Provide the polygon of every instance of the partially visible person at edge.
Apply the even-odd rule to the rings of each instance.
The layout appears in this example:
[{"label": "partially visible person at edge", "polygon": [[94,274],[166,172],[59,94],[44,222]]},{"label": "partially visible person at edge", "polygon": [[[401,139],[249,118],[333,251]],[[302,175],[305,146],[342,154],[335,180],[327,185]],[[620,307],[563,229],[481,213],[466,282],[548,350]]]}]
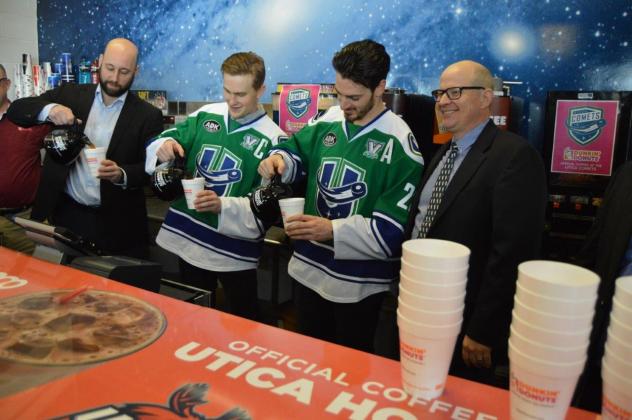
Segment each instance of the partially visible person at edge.
[{"label": "partially visible person at edge", "polygon": [[99,166],[97,179],[92,176],[84,153],[70,166],[57,163],[48,156],[45,160],[42,175],[31,217],[39,222],[47,218],[51,224],[64,227],[92,242],[107,253],[143,258],[148,257],[148,236],[147,217],[143,187],[148,179],[144,172],[145,154],[145,143],[163,130],[161,111],[129,92],[138,70],[138,49],[130,40],[118,38],[109,41],[104,52],[99,58],[99,85],[65,84],[37,97],[15,100],[7,115],[16,124],[28,127],[48,122],[61,127],[77,122],[94,145],[107,148],[106,157]]},{"label": "partially visible person at edge", "polygon": [[30,207],[33,202],[40,179],[41,167],[41,159],[40,150],[43,145],[43,139],[52,127],[45,125],[37,126],[30,128],[23,128],[16,125],[7,118],[6,113],[11,103],[8,97],[8,91],[11,85],[11,80],[7,78],[6,68],[0,64],[0,146],[2,151],[0,155],[0,245],[28,254],[33,252],[35,244],[27,237],[22,228],[11,221],[8,217],[18,216],[24,218],[30,218]]},{"label": "partially visible person at edge", "polygon": [[[510,132],[498,129],[490,119],[491,111],[493,78],[488,69],[479,63],[472,61],[461,61],[448,66],[441,75],[438,89],[432,92],[436,102],[436,112],[441,115],[443,126],[453,135],[452,140],[441,147],[433,158],[418,185],[417,195],[413,199],[413,211],[406,230],[406,238],[433,238],[453,241],[467,246],[471,251],[467,281],[463,325],[452,360],[450,374],[490,384],[497,384],[495,366],[507,366],[507,342],[517,275],[517,265],[526,260],[536,259],[539,255],[544,227],[546,196],[545,170],[541,156],[526,140]],[[452,166],[447,185],[437,207],[436,201],[429,206],[440,173],[449,158]],[[507,385],[503,377],[501,385]]]},{"label": "partially visible person at edge", "polygon": [[197,177],[204,177],[206,188],[195,197],[195,209],[188,209],[185,198],[180,198],[173,202],[156,239],[158,245],[178,256],[181,276],[188,283],[205,290],[216,292],[218,279],[222,285],[228,305],[228,312],[254,320],[258,318],[257,301],[257,265],[262,249],[265,226],[250,210],[249,201],[245,196],[262,183],[257,168],[262,157],[285,135],[281,130],[266,114],[258,101],[265,91],[265,65],[262,58],[251,52],[239,52],[228,57],[221,66],[225,102],[206,105],[194,112],[174,128],[164,131],[147,149],[147,173],[154,173],[157,161],[164,162],[174,160],[177,156],[186,158],[186,169]]},{"label": "partially visible person at edge", "polygon": [[598,412],[602,406],[602,380],[601,375],[602,363],[615,290],[615,282],[618,277],[632,275],[632,188],[632,162],[625,162],[614,174],[610,180],[604,196],[603,202],[596,219],[586,238],[585,243],[573,262],[592,270],[600,276],[600,281],[588,352],[588,359],[583,373],[579,380],[573,402],[576,406]]},{"label": "partially visible person at edge", "polygon": [[304,215],[290,216],[285,227],[288,236],[294,240],[294,252],[287,269],[294,282],[299,331],[308,335],[369,352],[374,352],[374,340],[381,304],[397,274],[405,224],[417,181],[422,176],[423,160],[412,132],[403,120],[385,107],[382,98],[390,65],[390,58],[383,45],[370,40],[352,42],[335,54],[332,61],[335,72],[335,85],[340,105],[332,107],[290,138],[288,142],[279,144],[259,166],[259,173],[266,179],[281,173],[284,182],[292,182],[307,176]]}]

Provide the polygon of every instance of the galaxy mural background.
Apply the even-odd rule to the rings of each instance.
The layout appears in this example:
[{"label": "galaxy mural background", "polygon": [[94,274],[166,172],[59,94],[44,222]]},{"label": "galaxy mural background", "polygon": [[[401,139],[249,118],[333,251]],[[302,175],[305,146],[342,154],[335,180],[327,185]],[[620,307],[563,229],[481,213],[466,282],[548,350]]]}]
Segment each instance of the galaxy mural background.
[{"label": "galaxy mural background", "polygon": [[504,80],[524,82],[512,89],[512,95],[524,99],[525,105],[521,131],[537,144],[542,122],[542,109],[548,90],[632,90],[632,0],[424,0],[372,0],[362,1],[328,0],[224,0],[112,0],[105,2],[94,0],[38,0],[39,61],[58,61],[62,52],[71,52],[75,60],[81,57],[95,59],[108,39],[121,36],[129,38],[139,45],[141,70],[133,86],[137,89],[166,89],[169,100],[216,101],[222,98],[220,65],[229,54],[244,50],[255,51],[266,60],[268,90],[262,101],[268,102],[277,82],[333,82],[334,74],[330,64],[333,53],[349,42],[369,38],[384,44],[393,60],[387,86],[404,88],[410,92],[427,94],[436,87],[440,73],[446,65],[464,58],[479,61]]}]

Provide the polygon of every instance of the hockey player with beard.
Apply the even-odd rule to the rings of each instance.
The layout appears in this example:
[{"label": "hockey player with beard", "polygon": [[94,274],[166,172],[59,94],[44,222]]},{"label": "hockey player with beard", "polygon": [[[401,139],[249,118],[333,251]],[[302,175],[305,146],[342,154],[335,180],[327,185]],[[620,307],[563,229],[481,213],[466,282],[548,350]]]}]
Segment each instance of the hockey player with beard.
[{"label": "hockey player with beard", "polygon": [[185,158],[187,171],[205,179],[205,190],[196,194],[195,209],[188,209],[183,196],[172,203],[156,239],[158,245],[178,256],[181,275],[189,284],[215,293],[218,279],[222,282],[230,313],[251,319],[257,319],[257,293],[256,266],[261,253],[265,228],[250,210],[247,195],[262,182],[256,170],[259,162],[284,134],[259,105],[259,99],[265,90],[265,66],[262,58],[251,52],[242,52],[230,55],[221,66],[225,102],[206,105],[194,112],[183,122],[164,132],[147,147],[146,171],[151,174],[155,171],[157,163],[170,161],[178,157]]},{"label": "hockey player with beard", "polygon": [[392,282],[396,279],[405,224],[417,182],[423,170],[423,160],[412,132],[403,120],[385,107],[382,98],[390,65],[390,58],[382,45],[370,40],[352,42],[334,55],[332,63],[336,73],[335,85],[340,105],[331,108],[285,142],[276,146],[259,166],[259,173],[266,179],[279,173],[287,183],[306,175],[305,214],[288,218],[285,232],[295,240],[295,251],[287,269],[296,283],[295,293],[299,329],[302,333],[358,349],[371,352],[381,304]]}]

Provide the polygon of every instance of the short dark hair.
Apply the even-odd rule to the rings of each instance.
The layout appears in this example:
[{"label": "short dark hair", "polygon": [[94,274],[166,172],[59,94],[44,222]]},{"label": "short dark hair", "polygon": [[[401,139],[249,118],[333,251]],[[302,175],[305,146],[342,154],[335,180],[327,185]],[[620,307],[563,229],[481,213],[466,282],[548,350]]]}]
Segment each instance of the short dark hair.
[{"label": "short dark hair", "polygon": [[265,78],[265,66],[264,61],[260,56],[253,52],[238,52],[230,56],[222,63],[221,68],[222,74],[237,75],[244,75],[249,74],[253,76],[253,87],[256,91],[263,85]]},{"label": "short dark hair", "polygon": [[332,60],[332,64],[336,72],[340,74],[343,78],[351,80],[368,88],[372,91],[378,86],[381,81],[386,79],[390,68],[390,56],[386,51],[384,46],[370,39],[349,43],[335,54]]}]

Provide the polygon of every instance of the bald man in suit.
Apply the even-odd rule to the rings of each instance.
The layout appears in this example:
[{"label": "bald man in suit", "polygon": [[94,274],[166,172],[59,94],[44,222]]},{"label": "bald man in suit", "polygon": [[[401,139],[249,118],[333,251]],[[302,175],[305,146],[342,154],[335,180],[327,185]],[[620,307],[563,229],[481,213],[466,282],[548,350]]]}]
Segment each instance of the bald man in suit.
[{"label": "bald man in suit", "polygon": [[[493,98],[491,72],[481,64],[471,61],[461,61],[448,66],[441,75],[439,89],[432,92],[436,102],[436,112],[442,116],[444,127],[453,134],[452,140],[439,149],[421,180],[408,226],[407,237],[412,238],[432,238],[448,240],[463,244],[471,250],[467,283],[463,326],[456,347],[450,372],[455,375],[482,382],[495,384],[494,367],[498,364],[506,364],[506,350],[518,263],[539,257],[546,205],[545,171],[540,155],[526,140],[512,133],[498,129],[490,119],[490,108]],[[440,179],[448,179],[442,194],[438,194],[437,181],[445,165],[446,169]]]},{"label": "bald man in suit", "polygon": [[7,115],[15,124],[26,126],[47,123],[59,126],[81,123],[84,132],[96,146],[107,147],[106,158],[99,167],[97,180],[91,176],[84,153],[72,166],[62,165],[46,157],[31,217],[35,220],[47,219],[53,224],[65,227],[95,243],[107,253],[144,258],[148,257],[148,237],[147,218],[143,188],[147,178],[144,171],[145,142],[159,134],[163,128],[161,111],[129,92],[138,68],[138,48],[130,41],[123,38],[110,40],[99,60],[99,85],[65,84],[40,96],[15,100]]}]

